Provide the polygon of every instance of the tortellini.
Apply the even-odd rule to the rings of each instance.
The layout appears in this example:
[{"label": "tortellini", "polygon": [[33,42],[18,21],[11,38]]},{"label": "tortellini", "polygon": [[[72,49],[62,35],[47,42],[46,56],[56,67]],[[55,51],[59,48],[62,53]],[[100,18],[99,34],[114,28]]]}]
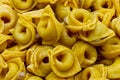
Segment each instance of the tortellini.
[{"label": "tortellini", "polygon": [[51,68],[56,75],[60,77],[68,77],[72,76],[77,73],[81,70],[81,67],[76,56],[73,54],[73,51],[66,47],[61,45],[56,46],[53,50],[52,52],[52,50],[49,52],[51,56],[50,57],[50,62]]},{"label": "tortellini", "polygon": [[109,39],[114,36],[115,36],[115,35],[114,31],[113,31],[106,26],[102,23],[101,23],[99,20],[96,24],[94,29],[90,31],[84,31],[86,32],[83,31],[79,32],[79,33],[78,37],[84,41],[85,41],[95,46],[99,46],[103,44]]},{"label": "tortellini", "polygon": [[33,46],[32,48],[28,50],[27,55],[26,55],[28,60],[29,60],[31,61],[27,63],[28,65],[27,66],[27,70],[30,71],[30,72],[42,77],[44,77],[49,73],[51,72],[50,65],[50,54],[48,53],[48,49],[52,49],[52,47],[46,46],[35,46],[37,47]]},{"label": "tortellini", "polygon": [[13,8],[5,4],[1,4],[0,7],[0,33],[7,34],[11,33],[9,31],[12,27],[13,29],[17,21],[17,13],[12,9]]},{"label": "tortellini", "polygon": [[49,5],[44,9],[44,10],[40,18],[39,22],[37,26],[37,31],[40,36],[42,39],[42,44],[45,44],[50,45],[54,44],[59,40],[61,35],[64,28],[62,23],[61,23],[55,18],[54,13]]},{"label": "tortellini", "polygon": [[[22,62],[20,58],[14,58],[10,60],[7,62],[7,67],[2,70],[2,73],[0,73],[0,79],[3,80],[14,80],[18,79],[22,80],[24,78],[26,72],[24,63]],[[21,73],[23,74],[25,74],[21,76]]]},{"label": "tortellini", "polygon": [[34,8],[34,7],[37,3],[37,0],[10,0],[10,3],[13,8],[18,12],[22,13],[30,10]]},{"label": "tortellini", "polygon": [[14,29],[11,29],[11,34],[12,32],[13,36],[19,45],[19,46],[21,50],[26,48],[30,46],[35,40],[36,34],[35,36],[35,32],[34,25],[30,22],[29,22],[25,19],[22,17],[21,16],[18,20],[16,25]]},{"label": "tortellini", "polygon": [[95,28],[95,24],[97,20],[96,16],[95,18],[93,14],[88,11],[84,9],[80,9],[74,8],[76,9],[73,9],[71,13],[65,18],[65,22],[66,26],[71,32],[75,33],[76,32],[83,31],[87,31],[91,30]]},{"label": "tortellini", "polygon": [[82,41],[78,41],[80,42],[76,42],[73,46],[72,49],[75,55],[78,59],[80,64],[81,64],[81,67],[87,67],[95,63],[95,62],[97,58],[97,52],[95,48],[91,45]]},{"label": "tortellini", "polygon": [[120,78],[120,20],[120,0],[0,0],[0,80],[119,80]]},{"label": "tortellini", "polygon": [[100,51],[102,55],[106,58],[114,58],[118,56],[119,54],[120,56],[120,39],[116,36],[114,37],[113,37],[108,40],[107,40],[105,44],[101,46]]}]

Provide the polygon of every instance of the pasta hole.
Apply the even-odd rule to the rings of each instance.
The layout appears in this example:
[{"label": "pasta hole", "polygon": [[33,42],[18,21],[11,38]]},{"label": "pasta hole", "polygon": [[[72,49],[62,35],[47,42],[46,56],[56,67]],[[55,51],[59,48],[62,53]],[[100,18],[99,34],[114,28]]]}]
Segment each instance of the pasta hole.
[{"label": "pasta hole", "polygon": [[26,0],[21,0],[24,1],[26,2]]},{"label": "pasta hole", "polygon": [[3,22],[5,23],[9,23],[10,21],[10,19],[4,16],[0,18],[2,19],[1,20],[5,21]]},{"label": "pasta hole", "polygon": [[61,54],[57,56],[57,60],[61,62],[63,61],[63,55]]},{"label": "pasta hole", "polygon": [[85,50],[85,54],[84,54],[86,59],[89,59],[90,61],[90,56],[88,52],[86,51]]},{"label": "pasta hole", "polygon": [[103,4],[102,7],[104,8],[108,8],[108,2],[107,2]]},{"label": "pasta hole", "polygon": [[71,38],[72,37],[72,33],[68,30],[68,34]]},{"label": "pasta hole", "polygon": [[94,7],[92,6],[89,7],[89,8],[91,12],[95,11]]},{"label": "pasta hole", "polygon": [[89,72],[87,75],[88,80],[89,79],[91,75],[90,74]]},{"label": "pasta hole", "polygon": [[22,32],[26,32],[26,28],[25,27],[20,31]]},{"label": "pasta hole", "polygon": [[99,15],[98,20],[102,22],[102,19]]},{"label": "pasta hole", "polygon": [[83,22],[83,17],[80,17],[76,19],[79,20],[81,22]]},{"label": "pasta hole", "polygon": [[44,63],[49,63],[49,59],[50,58],[46,57],[42,60]]}]

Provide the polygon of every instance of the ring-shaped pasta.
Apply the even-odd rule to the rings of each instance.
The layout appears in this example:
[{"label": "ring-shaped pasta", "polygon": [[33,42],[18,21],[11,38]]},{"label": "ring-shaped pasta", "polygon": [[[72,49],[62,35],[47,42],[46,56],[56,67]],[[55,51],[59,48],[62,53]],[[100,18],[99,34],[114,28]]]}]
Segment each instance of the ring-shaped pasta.
[{"label": "ring-shaped pasta", "polygon": [[73,9],[71,13],[66,17],[64,21],[65,21],[66,27],[72,32],[77,32],[82,30],[83,31],[87,31],[91,30],[95,28],[95,24],[97,20],[95,16],[94,18],[94,15],[88,11],[84,9],[80,9],[74,8],[76,9]]},{"label": "ring-shaped pasta", "polygon": [[120,71],[120,62],[119,64],[120,60],[120,57],[118,57],[120,56],[116,57],[113,63],[114,64],[112,64],[108,66],[107,67],[107,77],[110,79],[115,79],[120,78],[120,73],[119,75]]},{"label": "ring-shaped pasta", "polygon": [[113,5],[113,1],[111,0],[94,0],[93,5],[96,10],[105,9],[110,9],[114,7]]},{"label": "ring-shaped pasta", "polygon": [[10,6],[3,4],[4,5],[0,5],[0,25],[1,23],[0,27],[1,31],[0,29],[0,33],[7,34],[11,33],[9,31],[9,30],[14,27],[17,21],[17,14]]},{"label": "ring-shaped pasta", "polygon": [[17,12],[22,13],[30,10],[34,8],[37,3],[37,0],[10,0],[10,3],[11,5]]},{"label": "ring-shaped pasta", "polygon": [[80,65],[76,56],[73,54],[72,50],[71,50],[68,48],[64,46],[60,45],[56,46],[53,50],[49,51],[51,56],[50,57],[50,62],[52,71],[58,76],[61,77],[69,77],[74,75],[80,71],[81,69]]},{"label": "ring-shaped pasta", "polygon": [[93,80],[93,79],[101,77],[101,74],[100,73],[96,68],[92,67],[88,67],[86,68],[81,72],[75,76],[75,80],[80,80],[78,79],[85,80]]},{"label": "ring-shaped pasta", "polygon": [[62,23],[61,23],[55,18],[54,13],[51,8],[49,4],[48,6],[46,6],[40,18],[39,22],[37,26],[37,31],[40,36],[42,39],[42,44],[45,44],[50,45],[54,44],[59,40],[61,35],[64,28]]},{"label": "ring-shaped pasta", "polygon": [[78,38],[82,39],[82,40],[87,42],[95,46],[99,46],[103,44],[109,39],[114,36],[115,36],[115,35],[114,31],[110,29],[102,23],[101,23],[99,20],[96,24],[94,29],[90,31],[85,31],[87,32],[83,31],[79,32],[78,37]]},{"label": "ring-shaped pasta", "polygon": [[21,17],[22,18],[19,18],[17,23],[14,29],[11,29],[11,34],[12,32],[13,36],[17,42],[21,50],[26,48],[30,46],[34,41],[36,36],[35,37],[35,32],[34,25],[30,22]]},{"label": "ring-shaped pasta", "polygon": [[20,58],[14,58],[12,59],[7,62],[8,66],[7,68],[8,70],[9,71],[3,70],[3,74],[0,76],[2,80],[8,80],[12,79],[13,80],[18,79],[22,80],[23,79],[25,75],[21,76],[20,77],[21,73],[25,73],[24,74],[26,73],[25,68],[24,62],[22,62]]},{"label": "ring-shaped pasta", "polygon": [[106,58],[111,58],[109,59],[114,58],[120,55],[120,39],[116,36],[114,37],[113,37],[107,40],[105,44],[100,47],[99,52]]},{"label": "ring-shaped pasta", "polygon": [[78,41],[80,42],[76,42],[73,46],[72,49],[75,55],[78,59],[81,66],[82,67],[84,68],[89,66],[95,63],[97,59],[97,52],[95,48],[91,45],[82,41]]},{"label": "ring-shaped pasta", "polygon": [[92,13],[96,16],[94,17],[97,17],[98,20],[103,23],[108,27],[109,27],[112,19],[115,14],[115,10],[113,9],[102,9],[95,11]]},{"label": "ring-shaped pasta", "polygon": [[[44,77],[50,73],[51,72],[50,63],[50,56],[48,52],[48,49],[52,49],[52,47],[48,46],[37,46],[36,48],[32,53],[32,55],[29,51],[29,54],[28,51],[26,56],[30,56],[29,61],[30,61],[28,67],[27,65],[27,70],[32,73],[38,76]],[[32,47],[35,48],[35,46]],[[29,55],[31,54],[31,56]]]}]

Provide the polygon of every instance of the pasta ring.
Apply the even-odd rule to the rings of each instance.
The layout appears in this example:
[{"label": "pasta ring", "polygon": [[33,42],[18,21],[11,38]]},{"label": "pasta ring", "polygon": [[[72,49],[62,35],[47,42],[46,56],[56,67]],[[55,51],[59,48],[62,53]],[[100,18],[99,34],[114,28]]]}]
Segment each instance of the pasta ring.
[{"label": "pasta ring", "polygon": [[37,3],[37,0],[24,0],[26,1],[20,0],[10,0],[10,3],[11,5],[17,12],[22,13],[30,10],[34,8]]},{"label": "pasta ring", "polygon": [[73,50],[71,50],[68,48],[64,46],[60,45],[56,46],[53,50],[49,51],[49,52],[51,56],[50,57],[50,62],[52,71],[58,76],[61,77],[65,78],[63,77],[68,77],[72,76],[81,70],[81,68],[77,58],[75,57],[72,51]]},{"label": "pasta ring", "polygon": [[1,8],[0,13],[0,25],[1,23],[0,27],[1,31],[0,29],[0,33],[7,34],[11,33],[9,31],[9,30],[14,27],[17,21],[17,14],[10,6],[3,4],[4,5],[0,5],[0,10]]},{"label": "pasta ring", "polygon": [[95,24],[97,20],[95,16],[94,18],[94,15],[88,11],[84,9],[73,9],[71,13],[65,18],[65,22],[67,29],[71,30],[69,31],[76,33],[74,32],[85,31],[93,30],[95,28]]},{"label": "pasta ring", "polygon": [[21,18],[23,17],[19,18],[17,23],[14,29],[11,29],[11,34],[12,32],[13,36],[17,42],[20,48],[20,50],[22,50],[30,46],[34,41],[36,36],[35,37],[35,32],[34,25],[30,22],[29,22],[23,18]]}]

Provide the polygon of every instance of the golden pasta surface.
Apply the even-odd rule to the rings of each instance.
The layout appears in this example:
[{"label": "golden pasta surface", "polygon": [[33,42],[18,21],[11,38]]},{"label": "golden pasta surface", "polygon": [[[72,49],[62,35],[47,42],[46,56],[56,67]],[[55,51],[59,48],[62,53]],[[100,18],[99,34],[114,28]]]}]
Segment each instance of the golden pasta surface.
[{"label": "golden pasta surface", "polygon": [[0,0],[0,80],[120,80],[120,0]]}]

